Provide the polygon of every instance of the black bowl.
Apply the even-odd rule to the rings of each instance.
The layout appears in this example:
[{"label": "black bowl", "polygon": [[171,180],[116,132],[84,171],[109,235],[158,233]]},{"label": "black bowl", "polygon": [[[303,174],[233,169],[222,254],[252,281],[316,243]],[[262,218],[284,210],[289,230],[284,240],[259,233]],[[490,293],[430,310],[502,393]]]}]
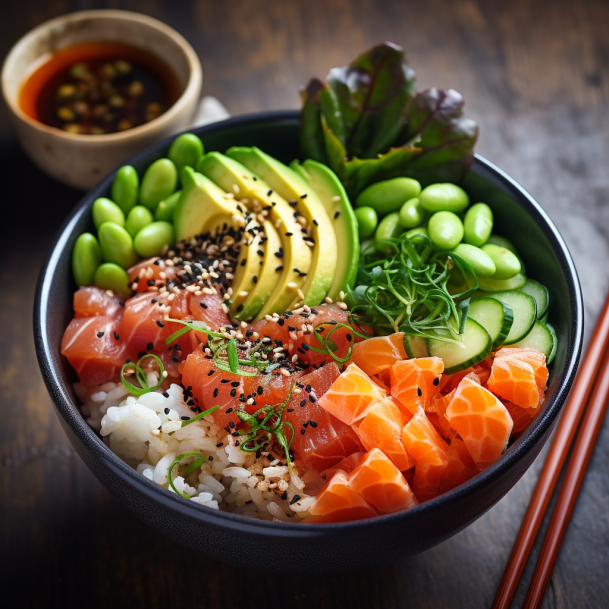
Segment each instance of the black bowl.
[{"label": "black bowl", "polygon": [[[42,268],[37,288],[34,312],[34,336],[40,368],[63,427],[74,448],[100,482],[134,514],[160,532],[205,555],[237,565],[282,571],[316,572],[362,568],[395,561],[403,557],[419,553],[449,538],[476,520],[502,498],[522,476],[540,452],[567,397],[576,372],[582,344],[583,319],[581,290],[573,261],[561,236],[542,208],[515,181],[478,155],[464,183],[473,201],[485,201],[492,207],[502,234],[514,242],[526,263],[528,275],[544,283],[551,292],[549,318],[555,328],[560,343],[552,366],[546,403],[527,430],[516,440],[496,463],[458,488],[406,512],[363,521],[332,525],[304,525],[263,522],[206,508],[183,499],[144,478],[109,450],[80,414],[71,385],[75,374],[60,353],[60,339],[72,315],[72,295],[75,288],[71,273],[71,251],[77,235],[92,229],[91,204],[97,197],[108,196],[113,175],[109,175],[82,199],[65,223]],[[224,151],[234,145],[257,146],[286,163],[298,156],[298,111],[279,111],[239,117],[194,130],[202,139],[206,150]],[[141,173],[153,160],[166,155],[170,138],[149,148],[129,161]]]}]

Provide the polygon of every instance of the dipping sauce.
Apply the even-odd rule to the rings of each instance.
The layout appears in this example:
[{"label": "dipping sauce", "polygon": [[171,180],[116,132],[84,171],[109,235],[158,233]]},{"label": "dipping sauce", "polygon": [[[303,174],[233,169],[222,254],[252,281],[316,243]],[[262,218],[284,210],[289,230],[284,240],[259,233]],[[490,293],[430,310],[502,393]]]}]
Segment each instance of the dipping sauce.
[{"label": "dipping sauce", "polygon": [[87,42],[62,49],[52,55],[29,76],[22,86],[19,103],[22,109],[28,116],[45,124],[73,133],[98,135],[123,131],[148,122],[161,115],[177,100],[181,92],[177,79],[166,64],[152,54],[128,45],[105,42]]}]

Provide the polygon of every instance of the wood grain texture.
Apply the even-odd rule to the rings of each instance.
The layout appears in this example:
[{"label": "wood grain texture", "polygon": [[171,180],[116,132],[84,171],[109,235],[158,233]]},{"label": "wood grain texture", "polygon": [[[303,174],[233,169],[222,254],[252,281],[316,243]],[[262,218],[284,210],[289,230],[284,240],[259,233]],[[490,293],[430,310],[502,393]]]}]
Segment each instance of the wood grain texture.
[{"label": "wood grain texture", "polygon": [[[149,13],[181,31],[199,52],[204,70],[204,93],[220,98],[232,114],[299,106],[297,90],[311,75],[324,76],[330,67],[344,64],[363,49],[386,38],[406,47],[420,86],[454,87],[465,95],[468,113],[482,126],[477,150],[512,175],[539,200],[560,229],[574,256],[582,280],[588,332],[593,325],[609,285],[609,67],[609,4],[605,1],[429,1],[234,0],[230,2],[149,0],[93,2],[54,0],[3,0],[0,21],[0,57],[27,30],[44,20],[69,11],[97,7],[125,8]],[[73,453],[57,421],[38,372],[31,334],[31,309],[36,275],[53,237],[81,193],[54,183],[36,170],[17,147],[5,107],[0,110],[1,231],[3,246],[0,352],[0,579],[13,601],[11,606],[164,607],[176,606],[243,607],[243,598],[258,599],[267,607],[434,608],[489,607],[535,482],[541,458],[504,500],[472,526],[439,547],[387,569],[315,578],[281,577],[209,563],[153,532],[120,507]],[[609,470],[609,426],[605,424],[544,604],[545,608],[606,607],[609,590]],[[526,591],[522,585],[514,605],[521,605]],[[523,582],[533,573],[529,564]]]}]

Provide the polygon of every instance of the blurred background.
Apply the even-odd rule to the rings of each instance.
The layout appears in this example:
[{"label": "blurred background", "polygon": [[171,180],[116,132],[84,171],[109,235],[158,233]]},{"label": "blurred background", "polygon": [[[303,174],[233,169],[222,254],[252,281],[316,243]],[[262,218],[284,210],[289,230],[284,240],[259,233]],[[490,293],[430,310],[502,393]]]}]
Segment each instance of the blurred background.
[{"label": "blurred background", "polygon": [[[183,33],[199,55],[204,72],[203,94],[217,97],[232,115],[266,110],[299,107],[298,88],[314,76],[324,77],[331,67],[345,64],[372,44],[388,40],[405,47],[421,90],[431,86],[457,89],[466,99],[466,113],[481,125],[477,151],[515,178],[541,203],[561,231],[575,259],[583,286],[588,337],[609,285],[609,95],[609,3],[605,0],[502,1],[446,0],[409,1],[335,0],[128,1],[2,0],[0,24],[0,58],[28,30],[49,18],[79,9],[120,8],[147,13]],[[60,225],[83,193],[56,183],[35,168],[18,146],[5,105],[0,106],[0,202],[4,263],[1,268],[0,399],[0,580],[10,585],[15,606],[133,606],[162,607],[190,604],[229,608],[264,600],[265,606],[318,607],[486,607],[490,606],[537,477],[543,454],[507,497],[470,528],[430,552],[394,566],[367,573],[311,578],[250,572],[213,564],[149,530],[116,502],[73,453],[57,421],[37,368],[32,338],[31,309],[38,269]],[[544,607],[603,607],[609,596],[609,518],[607,511],[609,432],[605,424],[545,601]],[[525,575],[514,606],[521,606],[530,575]]]}]

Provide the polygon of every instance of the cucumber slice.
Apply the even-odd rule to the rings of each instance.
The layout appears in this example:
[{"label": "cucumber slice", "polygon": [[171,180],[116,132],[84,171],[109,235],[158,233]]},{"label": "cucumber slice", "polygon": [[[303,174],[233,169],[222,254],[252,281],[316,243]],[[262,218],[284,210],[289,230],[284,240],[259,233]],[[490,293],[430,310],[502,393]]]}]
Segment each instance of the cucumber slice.
[{"label": "cucumber slice", "polygon": [[540,321],[536,321],[531,330],[523,339],[518,342],[513,344],[512,346],[524,349],[531,349],[543,353],[546,357],[546,362],[550,362],[550,357],[554,348],[555,340],[553,334],[547,326],[547,325]]},{"label": "cucumber slice", "polygon": [[499,300],[508,306],[512,310],[514,319],[509,333],[503,344],[508,345],[513,344],[523,339],[531,330],[537,318],[536,311],[536,302],[533,297],[519,290],[512,290],[510,291],[489,293],[488,296]]},{"label": "cucumber slice", "polygon": [[492,341],[487,331],[479,323],[468,317],[462,337],[462,343],[458,344],[446,342],[436,339],[428,339],[427,344],[430,355],[440,357],[444,363],[444,373],[451,374],[464,370],[484,360],[491,353]]},{"label": "cucumber slice", "polygon": [[497,349],[503,344],[508,335],[513,324],[514,317],[511,308],[499,300],[491,297],[476,298],[471,300],[468,315],[486,329],[493,341],[492,348]]},{"label": "cucumber slice", "polygon": [[404,334],[404,348],[409,358],[414,358],[429,357],[429,353],[426,338]]},{"label": "cucumber slice", "polygon": [[546,311],[546,312],[540,319],[541,322],[547,323],[548,317],[548,311]]},{"label": "cucumber slice", "polygon": [[547,310],[549,303],[549,294],[547,288],[538,282],[527,277],[525,284],[519,289],[533,297],[535,299],[537,306],[537,319],[541,320],[544,316]]},{"label": "cucumber slice", "polygon": [[[478,277],[479,289],[488,292],[492,292],[513,290],[521,288],[526,283],[526,275],[519,273],[510,279],[502,280],[495,279],[488,277]],[[466,274],[466,281],[471,288],[475,285],[475,280],[470,274]]]},{"label": "cucumber slice", "polygon": [[546,361],[546,365],[549,365],[553,360],[555,356],[557,351],[558,341],[557,336],[555,330],[551,324],[545,321],[545,325],[552,335],[553,339],[553,346],[549,356],[548,356]]}]

